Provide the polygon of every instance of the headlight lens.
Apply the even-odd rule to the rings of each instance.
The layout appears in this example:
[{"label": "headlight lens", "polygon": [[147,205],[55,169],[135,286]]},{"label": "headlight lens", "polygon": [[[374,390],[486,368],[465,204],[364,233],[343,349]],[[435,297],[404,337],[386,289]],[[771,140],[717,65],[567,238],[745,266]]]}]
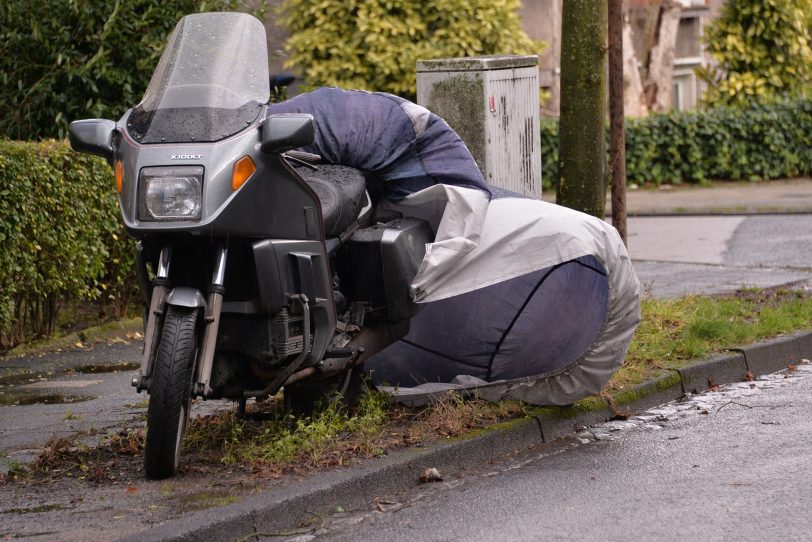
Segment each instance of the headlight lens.
[{"label": "headlight lens", "polygon": [[176,167],[152,167],[142,168],[139,181],[141,206],[139,214],[141,220],[196,220],[200,218],[202,206],[202,183],[204,170],[202,166],[178,166]]}]

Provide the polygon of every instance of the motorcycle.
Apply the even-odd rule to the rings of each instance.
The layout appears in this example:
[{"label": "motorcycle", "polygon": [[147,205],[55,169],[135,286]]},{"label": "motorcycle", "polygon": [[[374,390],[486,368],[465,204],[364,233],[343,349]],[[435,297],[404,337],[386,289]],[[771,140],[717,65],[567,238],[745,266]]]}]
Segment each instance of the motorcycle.
[{"label": "motorcycle", "polygon": [[271,397],[283,389],[286,409],[295,414],[305,414],[330,396],[350,394],[364,360],[404,335],[417,306],[409,298],[409,286],[433,237],[431,225],[418,218],[399,218],[381,223],[373,220],[375,202],[366,185],[374,181],[353,168],[319,164],[319,156],[292,150],[313,143],[317,127],[308,114],[266,115],[270,93],[265,30],[257,18],[241,13],[203,13],[183,17],[173,32],[143,98],[118,121],[95,119],[74,121],[68,135],[73,150],[105,157],[114,172],[122,219],[128,234],[136,239],[136,272],[146,308],[143,358],[132,386],[149,394],[144,464],[147,478],[165,478],[175,475],[192,398],[235,400],[244,414],[247,399]]}]

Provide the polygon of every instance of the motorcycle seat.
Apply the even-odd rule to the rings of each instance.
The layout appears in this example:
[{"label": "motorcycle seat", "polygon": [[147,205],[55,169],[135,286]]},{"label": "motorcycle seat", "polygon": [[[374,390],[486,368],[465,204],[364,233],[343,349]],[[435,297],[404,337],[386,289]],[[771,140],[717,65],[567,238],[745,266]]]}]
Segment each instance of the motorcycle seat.
[{"label": "motorcycle seat", "polygon": [[367,202],[365,177],[361,171],[347,166],[327,165],[318,165],[318,172],[305,168],[297,168],[298,172],[319,198],[324,222],[325,234],[328,239],[338,237],[351,226]]}]

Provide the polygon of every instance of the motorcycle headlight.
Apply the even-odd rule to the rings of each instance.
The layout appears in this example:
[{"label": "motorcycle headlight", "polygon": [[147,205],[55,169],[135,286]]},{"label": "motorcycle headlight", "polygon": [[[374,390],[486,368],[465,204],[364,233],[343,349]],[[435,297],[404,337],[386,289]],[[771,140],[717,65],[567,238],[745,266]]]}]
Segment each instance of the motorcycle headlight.
[{"label": "motorcycle headlight", "polygon": [[202,206],[202,185],[204,168],[200,166],[178,166],[174,167],[146,167],[141,169],[139,181],[140,195],[140,209],[139,216],[141,220],[196,220],[200,218]]}]

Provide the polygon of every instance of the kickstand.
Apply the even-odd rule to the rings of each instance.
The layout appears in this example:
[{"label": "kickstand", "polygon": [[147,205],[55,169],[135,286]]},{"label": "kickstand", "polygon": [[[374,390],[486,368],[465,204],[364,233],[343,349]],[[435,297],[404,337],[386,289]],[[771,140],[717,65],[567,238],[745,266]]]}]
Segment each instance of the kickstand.
[{"label": "kickstand", "polygon": [[242,398],[238,400],[237,413],[237,418],[240,419],[244,419],[246,416],[246,406],[247,400],[246,398]]}]

